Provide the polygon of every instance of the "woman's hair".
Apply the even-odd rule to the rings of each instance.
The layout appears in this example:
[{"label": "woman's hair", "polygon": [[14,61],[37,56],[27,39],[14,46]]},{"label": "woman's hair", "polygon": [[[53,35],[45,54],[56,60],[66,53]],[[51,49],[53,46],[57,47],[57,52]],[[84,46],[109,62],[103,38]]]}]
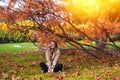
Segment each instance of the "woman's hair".
[{"label": "woman's hair", "polygon": [[58,47],[57,42],[56,41],[52,41],[49,43],[53,42],[54,43],[56,48]]}]

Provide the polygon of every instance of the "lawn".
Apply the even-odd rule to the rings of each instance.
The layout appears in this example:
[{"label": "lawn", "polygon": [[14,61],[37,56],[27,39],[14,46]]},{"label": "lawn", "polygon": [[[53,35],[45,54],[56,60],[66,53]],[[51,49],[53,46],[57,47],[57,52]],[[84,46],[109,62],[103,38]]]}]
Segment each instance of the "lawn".
[{"label": "lawn", "polygon": [[0,44],[0,53],[5,53],[7,52],[12,53],[17,52],[21,52],[30,51],[28,52],[32,51],[36,51],[37,48],[31,43],[11,43],[7,44]]},{"label": "lawn", "polygon": [[59,73],[48,73],[42,74],[40,70],[39,64],[41,61],[45,62],[45,60],[44,51],[37,51],[37,48],[31,43],[18,43],[12,44],[0,44],[0,53],[3,53],[1,54],[0,55],[0,80],[38,80],[120,80],[120,59],[119,57],[115,58],[108,58],[99,60],[92,57],[88,57],[86,54],[78,52],[72,52],[75,54],[67,54],[67,52],[64,52],[61,56],[60,60],[63,65],[64,65],[63,72]]}]

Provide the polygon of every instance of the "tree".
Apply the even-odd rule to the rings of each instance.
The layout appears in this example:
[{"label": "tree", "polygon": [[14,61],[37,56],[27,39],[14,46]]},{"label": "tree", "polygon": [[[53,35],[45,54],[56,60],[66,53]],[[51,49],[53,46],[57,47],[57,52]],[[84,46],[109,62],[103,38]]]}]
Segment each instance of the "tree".
[{"label": "tree", "polygon": [[[96,0],[97,2],[96,1],[97,4],[94,3],[96,2],[91,2],[91,4],[85,5],[84,7],[84,3],[88,2],[86,1],[88,0],[82,1],[77,0],[77,2],[75,2],[72,0],[59,0],[55,1],[51,0],[23,0],[25,1],[21,1],[18,9],[16,9],[9,7],[8,6],[7,13],[8,24],[13,23],[14,23],[19,20],[30,20],[34,22],[35,23],[33,27],[28,29],[32,30],[36,30],[34,31],[41,36],[37,39],[40,39],[36,41],[46,44],[50,41],[48,40],[55,40],[59,42],[66,42],[75,47],[75,48],[87,53],[97,58],[101,58],[95,54],[97,53],[95,52],[101,52],[108,53],[108,49],[105,48],[107,48],[106,45],[112,46],[119,50],[120,48],[119,46],[115,44],[114,40],[112,40],[111,36],[115,35],[120,33],[119,19],[120,21],[119,13],[120,13],[117,9],[120,7],[118,6],[116,6],[120,1],[114,0],[117,2],[111,2],[107,1],[107,8],[105,8],[106,6],[105,2],[100,2]],[[82,38],[84,42],[79,41],[79,40],[75,38],[79,36],[83,36]],[[93,42],[97,43],[96,44],[96,46],[89,44]],[[103,6],[104,10],[102,11],[101,9]],[[108,43],[109,39],[112,43]],[[95,7],[95,9],[94,9],[91,8]],[[87,10],[89,9],[93,9],[92,10]],[[88,47],[90,48],[86,48],[86,46]],[[83,4],[83,5],[79,5],[82,4]],[[109,6],[112,5],[114,6]],[[91,16],[89,15],[92,14]]]}]

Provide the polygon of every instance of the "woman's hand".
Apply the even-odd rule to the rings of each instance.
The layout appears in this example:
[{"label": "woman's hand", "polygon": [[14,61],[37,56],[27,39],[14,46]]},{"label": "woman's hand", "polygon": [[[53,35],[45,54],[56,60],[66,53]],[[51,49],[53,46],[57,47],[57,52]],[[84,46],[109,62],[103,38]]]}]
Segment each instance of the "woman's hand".
[{"label": "woman's hand", "polygon": [[53,68],[51,66],[48,68],[48,72],[53,73]]}]

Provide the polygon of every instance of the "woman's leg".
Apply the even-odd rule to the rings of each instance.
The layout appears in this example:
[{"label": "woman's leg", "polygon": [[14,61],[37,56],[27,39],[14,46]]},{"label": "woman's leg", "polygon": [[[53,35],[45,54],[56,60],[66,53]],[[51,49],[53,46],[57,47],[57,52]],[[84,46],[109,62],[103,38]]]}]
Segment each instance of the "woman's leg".
[{"label": "woman's leg", "polygon": [[54,72],[62,71],[62,69],[63,65],[61,64],[56,64],[55,69],[54,67]]},{"label": "woman's leg", "polygon": [[43,69],[43,73],[48,72],[48,68],[46,64],[42,62],[39,64],[41,68],[42,71]]}]

